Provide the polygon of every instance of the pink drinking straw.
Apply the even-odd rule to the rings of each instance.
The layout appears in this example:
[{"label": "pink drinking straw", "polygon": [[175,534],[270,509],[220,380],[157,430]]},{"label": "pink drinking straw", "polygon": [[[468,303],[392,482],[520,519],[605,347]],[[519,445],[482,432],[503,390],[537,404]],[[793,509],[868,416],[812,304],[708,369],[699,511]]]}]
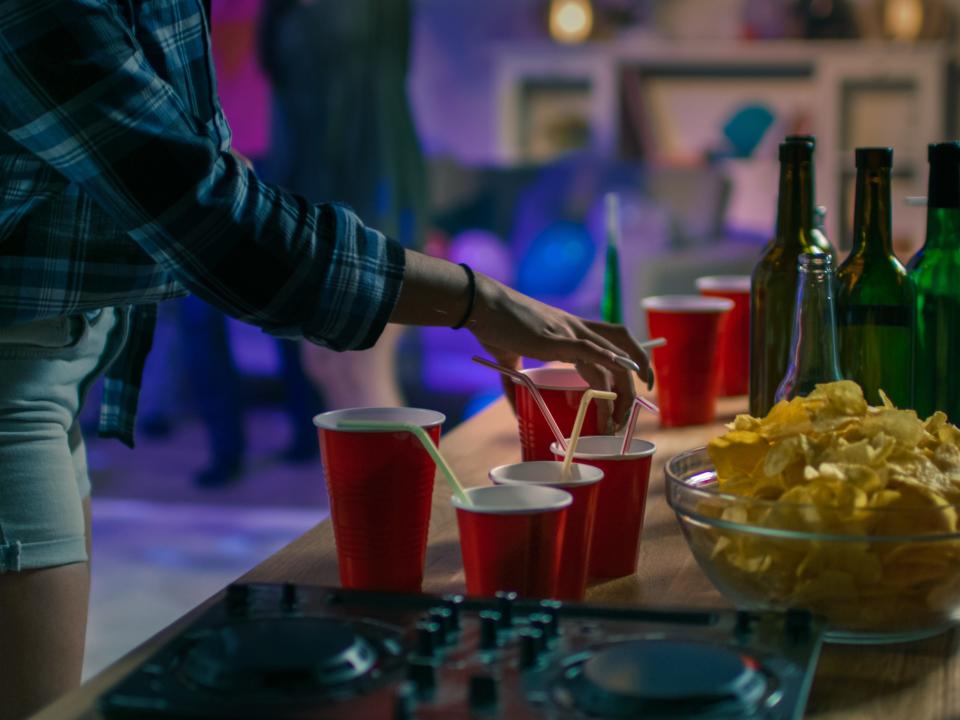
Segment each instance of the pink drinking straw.
[{"label": "pink drinking straw", "polygon": [[478,356],[473,356],[472,361],[493,369],[524,384],[531,393],[561,448],[566,450],[566,440],[541,395],[536,385],[530,377],[525,374]]},{"label": "pink drinking straw", "polygon": [[659,414],[659,408],[653,403],[638,395],[634,399],[629,417],[626,425],[623,442],[620,449],[620,455],[625,455],[632,440],[639,411],[641,407],[655,414]]}]

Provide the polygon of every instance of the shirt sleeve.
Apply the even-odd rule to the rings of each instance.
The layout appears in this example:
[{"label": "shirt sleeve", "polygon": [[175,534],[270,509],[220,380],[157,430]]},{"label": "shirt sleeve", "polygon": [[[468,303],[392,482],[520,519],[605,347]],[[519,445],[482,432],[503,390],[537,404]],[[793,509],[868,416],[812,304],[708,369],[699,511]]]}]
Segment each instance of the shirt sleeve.
[{"label": "shirt sleeve", "polygon": [[400,291],[405,256],[401,245],[366,226],[348,208],[334,204],[316,204],[260,180],[211,137],[203,123],[188,112],[182,98],[151,67],[112,0],[5,0],[0,6],[0,131],[46,162],[107,210],[128,235],[190,290],[231,315],[280,336],[299,337],[340,350],[365,348],[373,344],[388,320]]}]

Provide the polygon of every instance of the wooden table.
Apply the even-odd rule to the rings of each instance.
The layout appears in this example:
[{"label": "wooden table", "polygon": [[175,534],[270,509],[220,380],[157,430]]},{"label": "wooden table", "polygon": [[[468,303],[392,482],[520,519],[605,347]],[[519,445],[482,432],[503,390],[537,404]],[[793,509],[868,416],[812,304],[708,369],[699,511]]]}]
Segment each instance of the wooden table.
[{"label": "wooden table", "polygon": [[[958,662],[956,630],[938,637],[909,644],[878,646],[826,646],[821,656],[807,709],[807,717],[816,719],[857,718],[929,720],[940,718],[960,718],[960,666]],[[675,517],[664,501],[662,465],[676,453],[702,444],[722,431],[721,424],[664,431],[658,429],[653,418],[646,414],[638,425],[638,434],[657,443],[637,575],[593,586],[587,594],[590,602],[698,607],[722,607],[728,605],[700,571],[680,533]],[[515,420],[502,400],[449,433],[442,441],[441,450],[464,483],[471,486],[486,484],[488,468],[520,459]],[[240,578],[245,581],[338,585],[339,581],[331,523],[323,522]],[[464,585],[455,518],[444,482],[438,477],[434,496],[424,590],[428,592],[463,591]],[[95,698],[153,652],[160,644],[184,627],[204,606],[199,607],[38,716],[38,720],[92,719],[99,716],[90,709]],[[718,410],[718,420],[724,423],[746,407],[744,398],[721,400]]]}]

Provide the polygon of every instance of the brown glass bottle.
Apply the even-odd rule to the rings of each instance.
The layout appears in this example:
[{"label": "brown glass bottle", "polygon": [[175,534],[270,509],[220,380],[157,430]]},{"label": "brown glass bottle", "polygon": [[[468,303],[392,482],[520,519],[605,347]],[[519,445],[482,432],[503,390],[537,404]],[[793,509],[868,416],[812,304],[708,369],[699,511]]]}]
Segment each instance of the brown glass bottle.
[{"label": "brown glass bottle", "polygon": [[788,368],[797,284],[799,256],[804,253],[813,254],[823,252],[813,241],[814,193],[812,142],[783,142],[779,149],[780,171],[776,236],[766,247],[752,274],[750,309],[750,413],[755,416],[764,416],[773,405],[775,393]]},{"label": "brown glass bottle", "polygon": [[[811,176],[815,187],[811,192],[814,204],[813,211],[814,215],[813,228],[811,232],[811,242],[820,252],[828,254],[836,268],[837,258],[835,248],[826,236],[824,219],[826,212],[826,207],[816,205],[815,178],[815,162],[811,157]],[[816,140],[814,135],[789,135],[784,138],[784,143],[809,143],[812,147],[814,155],[816,148]]]}]

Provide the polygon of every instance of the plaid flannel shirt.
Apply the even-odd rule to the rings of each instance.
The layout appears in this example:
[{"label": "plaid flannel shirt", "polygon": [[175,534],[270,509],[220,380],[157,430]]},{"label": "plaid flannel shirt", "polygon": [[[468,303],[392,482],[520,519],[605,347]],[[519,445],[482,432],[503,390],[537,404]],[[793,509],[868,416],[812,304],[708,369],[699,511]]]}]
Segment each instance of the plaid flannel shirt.
[{"label": "plaid flannel shirt", "polygon": [[261,181],[230,153],[230,133],[217,98],[207,18],[199,0],[0,0],[0,327],[110,306],[134,306],[131,335],[123,355],[108,369],[101,412],[101,434],[118,437],[131,446],[142,367],[151,342],[157,302],[190,291],[237,318],[281,337],[302,338],[342,351],[372,346],[388,320],[401,287],[405,259],[400,244],[363,225],[352,211],[335,203],[318,205]]}]

